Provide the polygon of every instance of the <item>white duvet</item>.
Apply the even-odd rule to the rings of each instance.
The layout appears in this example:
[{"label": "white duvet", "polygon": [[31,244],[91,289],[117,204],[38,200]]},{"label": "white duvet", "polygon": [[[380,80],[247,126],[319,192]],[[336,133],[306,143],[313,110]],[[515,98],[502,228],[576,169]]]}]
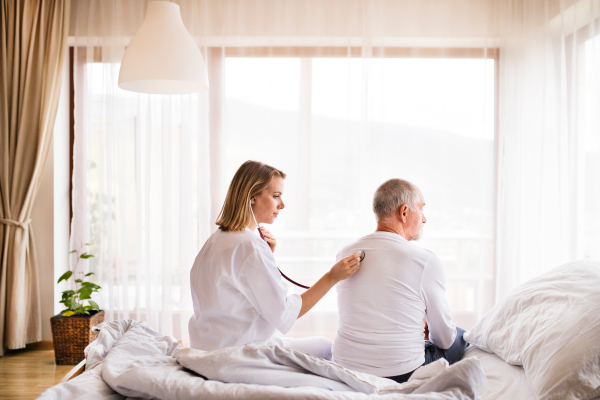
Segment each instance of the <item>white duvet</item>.
[{"label": "white duvet", "polygon": [[487,381],[480,363],[476,358],[465,359],[451,366],[443,359],[418,370],[407,383],[400,385],[391,380],[348,370],[332,362],[320,359],[301,352],[276,346],[247,346],[207,352],[191,349],[183,349],[175,339],[152,330],[147,324],[129,320],[107,322],[100,325],[98,338],[86,350],[86,372],[73,380],[50,388],[41,395],[40,399],[121,399],[125,398],[164,399],[332,399],[451,399],[455,400],[478,399]]}]

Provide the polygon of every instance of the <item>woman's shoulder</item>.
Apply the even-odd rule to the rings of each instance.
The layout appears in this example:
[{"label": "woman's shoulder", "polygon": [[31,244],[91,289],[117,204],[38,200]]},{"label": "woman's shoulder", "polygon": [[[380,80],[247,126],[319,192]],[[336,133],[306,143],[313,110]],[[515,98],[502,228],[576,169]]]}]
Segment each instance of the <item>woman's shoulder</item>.
[{"label": "woman's shoulder", "polygon": [[219,228],[211,237],[212,240],[226,247],[249,253],[250,253],[262,248],[262,239],[248,229],[241,231],[223,231]]}]

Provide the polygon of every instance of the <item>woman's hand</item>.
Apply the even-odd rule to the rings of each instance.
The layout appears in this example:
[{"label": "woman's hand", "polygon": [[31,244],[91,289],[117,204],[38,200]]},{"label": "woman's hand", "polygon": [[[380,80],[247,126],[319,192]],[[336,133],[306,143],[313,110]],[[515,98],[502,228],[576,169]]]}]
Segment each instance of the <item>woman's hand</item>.
[{"label": "woman's hand", "polygon": [[336,282],[346,279],[354,274],[359,269],[361,253],[355,253],[341,260],[332,267],[329,273],[332,279]]},{"label": "woman's hand", "polygon": [[274,253],[277,243],[275,238],[270,231],[258,225],[258,229],[260,229],[267,242],[273,253]]},{"label": "woman's hand", "polygon": [[341,260],[333,266],[329,272],[328,272],[311,287],[302,294],[302,304],[298,319],[312,308],[336,283],[353,275],[359,268],[361,253],[355,253]]}]

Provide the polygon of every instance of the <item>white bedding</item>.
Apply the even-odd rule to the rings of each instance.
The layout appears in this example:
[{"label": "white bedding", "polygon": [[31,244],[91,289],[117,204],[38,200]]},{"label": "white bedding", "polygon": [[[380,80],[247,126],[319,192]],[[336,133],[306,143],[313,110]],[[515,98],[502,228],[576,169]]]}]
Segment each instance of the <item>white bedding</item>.
[{"label": "white bedding", "polygon": [[[98,339],[86,349],[89,370],[71,381],[54,386],[43,393],[41,399],[115,399],[134,398],[183,399],[201,398],[206,399],[322,399],[327,400],[350,399],[406,399],[457,400],[477,399],[485,386],[486,379],[480,363],[476,358],[464,359],[450,367],[442,360],[420,369],[407,383],[400,385],[390,380],[345,369],[336,364],[295,351],[273,346],[249,346],[206,352],[181,348],[174,338],[155,332],[146,324],[133,321],[114,321],[101,324]],[[214,380],[206,380],[200,375],[206,375]]]},{"label": "white bedding", "polygon": [[463,358],[477,357],[480,361],[485,373],[487,380],[486,386],[481,394],[481,400],[535,400],[536,398],[532,388],[525,375],[523,368],[519,366],[510,365],[493,353],[489,353],[471,345],[466,351]]},{"label": "white bedding", "polygon": [[522,366],[536,396],[539,400],[589,400],[600,396],[600,312],[600,260],[584,259],[565,264],[546,272],[514,289],[483,315],[469,333],[465,334],[465,340],[481,349],[494,353],[511,365]]}]

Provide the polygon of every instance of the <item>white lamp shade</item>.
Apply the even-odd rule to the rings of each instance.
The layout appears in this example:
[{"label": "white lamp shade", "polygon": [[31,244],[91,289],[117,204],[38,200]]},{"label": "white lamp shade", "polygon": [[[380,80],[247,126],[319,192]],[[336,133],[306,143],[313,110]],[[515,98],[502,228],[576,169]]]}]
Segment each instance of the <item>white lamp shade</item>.
[{"label": "white lamp shade", "polygon": [[208,81],[205,63],[198,47],[185,27],[181,18],[179,4],[163,1],[156,1],[148,4],[147,12],[142,26],[132,39],[126,50],[121,63],[118,82],[119,88],[136,92],[154,94],[185,94],[202,92],[208,89]]}]

